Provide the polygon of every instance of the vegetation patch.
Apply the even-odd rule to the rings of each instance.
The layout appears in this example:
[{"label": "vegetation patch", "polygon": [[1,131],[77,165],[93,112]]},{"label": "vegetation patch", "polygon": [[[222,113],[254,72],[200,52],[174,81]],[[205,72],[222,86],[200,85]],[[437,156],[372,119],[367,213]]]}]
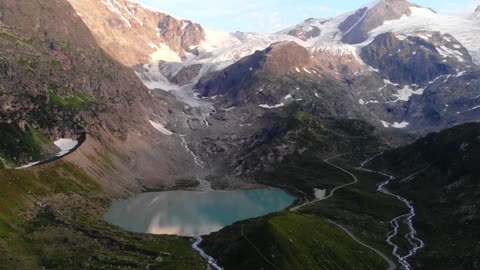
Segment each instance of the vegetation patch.
[{"label": "vegetation patch", "polygon": [[80,93],[70,97],[64,98],[53,92],[49,92],[49,100],[51,104],[59,106],[63,106],[70,107],[82,110],[86,109],[95,103],[94,99],[88,95],[84,93]]},{"label": "vegetation patch", "polygon": [[4,32],[0,32],[0,39],[1,39],[11,42],[17,42],[18,40],[18,38],[9,34]]},{"label": "vegetation patch", "polygon": [[49,143],[47,138],[35,129],[27,126],[25,131],[21,129],[17,124],[0,123],[0,153],[4,161],[12,165],[16,164],[18,165],[23,163],[21,162],[36,161],[41,159],[44,157],[45,153],[43,145]]}]

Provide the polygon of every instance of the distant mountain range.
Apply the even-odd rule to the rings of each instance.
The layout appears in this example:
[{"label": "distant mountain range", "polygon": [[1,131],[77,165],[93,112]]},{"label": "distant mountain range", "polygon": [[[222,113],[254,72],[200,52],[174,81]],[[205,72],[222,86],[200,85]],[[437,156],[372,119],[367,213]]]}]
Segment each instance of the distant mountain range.
[{"label": "distant mountain range", "polygon": [[[390,0],[376,1],[357,10],[334,18],[318,19],[309,19],[300,24],[274,34],[229,33],[210,30],[189,21],[179,19],[125,0],[89,1],[70,1],[79,15],[90,28],[99,44],[111,55],[119,61],[134,68],[138,75],[149,88],[170,91],[187,102],[197,93],[206,98],[235,92],[233,96],[216,99],[217,108],[228,108],[242,106],[260,106],[281,111],[283,106],[294,103],[307,108],[319,106],[333,101],[315,96],[316,92],[321,92],[320,82],[332,80],[345,89],[344,95],[353,111],[361,111],[361,118],[379,127],[407,129],[413,131],[437,130],[477,118],[480,104],[478,93],[478,70],[475,64],[480,62],[480,41],[477,34],[480,29],[480,22],[475,15],[460,17],[439,15],[434,11],[403,0]],[[280,76],[305,81],[315,85],[316,89],[293,86],[292,91],[270,92],[260,92],[271,78]],[[287,41],[294,42],[288,47],[271,44]],[[255,97],[248,100],[247,96],[259,92]],[[244,85],[237,84],[236,78],[241,79]],[[215,90],[204,88],[215,84]],[[297,97],[287,100],[283,99],[289,95]],[[263,57],[258,54],[268,48]],[[251,89],[254,81],[256,89]],[[230,88],[233,83],[236,89]],[[225,81],[220,82],[218,76]]]}]

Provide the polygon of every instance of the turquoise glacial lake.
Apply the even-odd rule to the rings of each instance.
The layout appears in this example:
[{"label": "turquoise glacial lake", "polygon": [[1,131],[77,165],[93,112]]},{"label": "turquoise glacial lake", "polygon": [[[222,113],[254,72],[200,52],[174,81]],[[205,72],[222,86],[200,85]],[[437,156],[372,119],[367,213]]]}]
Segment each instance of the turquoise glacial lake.
[{"label": "turquoise glacial lake", "polygon": [[283,210],[295,202],[295,198],[280,189],[260,189],[255,190],[209,191],[205,192],[187,191],[177,191],[146,193],[140,194],[128,199],[114,202],[108,212],[104,215],[104,219],[111,224],[132,232],[154,234],[165,234],[195,237],[212,233],[238,221],[265,215]]}]

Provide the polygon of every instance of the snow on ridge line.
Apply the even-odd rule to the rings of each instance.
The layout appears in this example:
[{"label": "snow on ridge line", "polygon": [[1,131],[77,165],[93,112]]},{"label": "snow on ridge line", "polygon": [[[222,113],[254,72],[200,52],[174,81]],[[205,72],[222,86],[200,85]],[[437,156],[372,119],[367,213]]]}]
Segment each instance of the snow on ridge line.
[{"label": "snow on ridge line", "polygon": [[165,135],[170,136],[174,134],[174,133],[165,128],[165,126],[159,123],[149,120],[150,124],[157,130]]}]

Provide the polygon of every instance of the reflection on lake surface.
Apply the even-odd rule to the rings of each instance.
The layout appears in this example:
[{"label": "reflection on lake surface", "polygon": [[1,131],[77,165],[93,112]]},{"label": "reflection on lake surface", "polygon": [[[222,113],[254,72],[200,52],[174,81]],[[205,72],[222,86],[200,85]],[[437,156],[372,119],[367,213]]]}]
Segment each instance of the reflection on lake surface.
[{"label": "reflection on lake surface", "polygon": [[132,232],[158,234],[172,234],[186,236],[198,236],[217,231],[226,226],[238,221],[261,216],[284,209],[293,203],[295,199],[283,191],[276,189],[256,190],[210,191],[208,192],[176,191],[140,194],[127,200],[115,202],[104,217],[107,222]]}]

